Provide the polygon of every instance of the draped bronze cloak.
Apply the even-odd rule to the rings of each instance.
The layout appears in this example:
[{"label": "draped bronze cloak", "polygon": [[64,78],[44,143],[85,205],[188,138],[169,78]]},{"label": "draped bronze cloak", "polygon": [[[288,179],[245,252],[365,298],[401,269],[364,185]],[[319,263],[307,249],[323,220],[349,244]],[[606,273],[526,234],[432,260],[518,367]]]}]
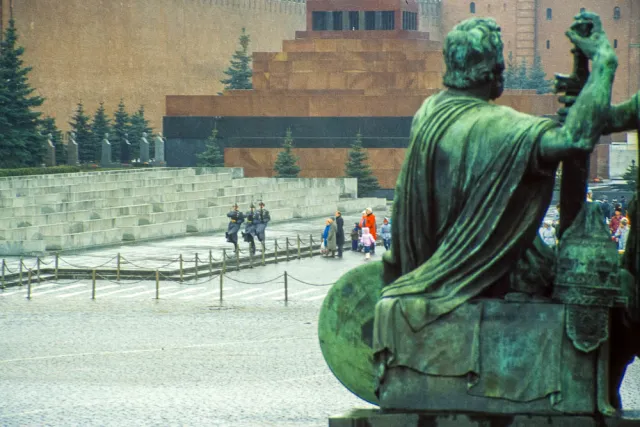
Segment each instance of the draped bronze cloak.
[{"label": "draped bronze cloak", "polygon": [[404,316],[413,329],[418,330],[442,315],[450,312],[507,276],[537,236],[537,230],[551,200],[556,166],[540,163],[538,143],[542,134],[557,125],[551,120],[528,115],[472,97],[455,96],[445,91],[428,98],[413,119],[411,141],[395,191],[392,228],[393,234],[392,249],[384,257],[384,278],[386,285],[381,297],[400,297]]}]

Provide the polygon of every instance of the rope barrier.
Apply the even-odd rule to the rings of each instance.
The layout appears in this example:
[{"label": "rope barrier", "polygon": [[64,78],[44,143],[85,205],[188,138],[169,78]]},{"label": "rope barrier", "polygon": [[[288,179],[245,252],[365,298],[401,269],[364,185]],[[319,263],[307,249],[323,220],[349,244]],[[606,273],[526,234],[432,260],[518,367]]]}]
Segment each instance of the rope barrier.
[{"label": "rope barrier", "polygon": [[252,285],[259,285],[268,283],[273,282],[285,276],[283,274],[277,277],[266,281],[260,282],[248,282],[239,280],[229,276],[229,275],[226,274],[223,276],[235,282],[243,284]]}]

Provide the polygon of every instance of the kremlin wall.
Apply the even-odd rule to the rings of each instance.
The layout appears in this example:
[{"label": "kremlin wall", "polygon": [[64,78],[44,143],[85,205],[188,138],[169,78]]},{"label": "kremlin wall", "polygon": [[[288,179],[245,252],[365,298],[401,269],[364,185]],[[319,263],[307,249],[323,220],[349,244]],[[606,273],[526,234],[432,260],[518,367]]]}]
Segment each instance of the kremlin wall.
[{"label": "kremlin wall", "polygon": [[[357,132],[362,133],[374,170],[384,188],[392,188],[404,156],[411,118],[425,98],[441,87],[442,63],[440,40],[457,22],[472,16],[494,16],[502,27],[506,56],[510,51],[516,60],[531,63],[538,53],[549,78],[555,73],[571,71],[570,46],[563,33],[581,7],[598,12],[620,60],[614,88],[614,101],[623,100],[638,90],[640,75],[640,2],[629,0],[589,0],[558,2],[551,0],[481,0],[473,1],[423,0],[419,2],[400,0],[312,0],[306,1],[268,0],[127,0],[116,2],[93,0],[38,1],[34,0],[0,0],[0,23],[14,17],[25,52],[25,64],[34,67],[28,78],[38,94],[47,99],[41,110],[54,118],[63,131],[80,100],[91,114],[101,101],[113,113],[121,97],[131,112],[143,103],[152,126],[168,137],[166,158],[169,166],[191,166],[215,126],[225,147],[226,165],[243,167],[247,176],[269,176],[286,129],[291,127],[303,177],[341,177],[348,149]],[[244,26],[251,37],[254,90],[223,92],[220,82]],[[558,105],[553,96],[520,91],[507,93],[498,101],[530,114],[554,115]],[[603,140],[592,157],[591,176],[609,177],[609,142],[628,142],[627,134],[618,134]]]}]

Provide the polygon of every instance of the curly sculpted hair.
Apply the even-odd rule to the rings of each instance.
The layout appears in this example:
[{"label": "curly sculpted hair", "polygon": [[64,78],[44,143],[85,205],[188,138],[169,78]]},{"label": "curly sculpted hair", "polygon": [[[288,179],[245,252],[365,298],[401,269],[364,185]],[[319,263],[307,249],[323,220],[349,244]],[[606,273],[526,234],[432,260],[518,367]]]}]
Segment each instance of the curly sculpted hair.
[{"label": "curly sculpted hair", "polygon": [[446,87],[458,89],[470,89],[489,83],[498,77],[504,69],[503,44],[501,38],[501,29],[493,18],[473,18],[464,21],[455,26],[446,38],[443,50],[446,67],[446,71],[442,81]]}]

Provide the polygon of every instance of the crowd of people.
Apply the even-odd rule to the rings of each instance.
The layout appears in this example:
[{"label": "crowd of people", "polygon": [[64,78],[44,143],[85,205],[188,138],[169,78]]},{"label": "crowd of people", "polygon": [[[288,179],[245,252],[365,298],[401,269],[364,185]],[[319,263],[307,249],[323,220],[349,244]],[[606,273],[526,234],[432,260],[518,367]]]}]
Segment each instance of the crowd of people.
[{"label": "crowd of people", "polygon": [[[383,223],[378,230],[377,219],[371,208],[367,208],[362,213],[361,219],[355,223],[350,234],[352,251],[364,253],[364,259],[368,260],[376,253],[376,247],[379,242],[384,246],[385,250],[389,249],[391,245],[391,228],[390,219],[386,217],[383,219]],[[337,251],[337,257],[341,258],[345,242],[344,221],[340,212],[338,211],[335,216],[326,220],[324,229],[322,235],[322,253],[327,257],[335,257]]]},{"label": "crowd of people", "polygon": [[[265,207],[265,202],[259,201],[257,210],[255,205],[251,203],[247,212],[240,211],[238,204],[234,203],[227,215],[229,222],[225,236],[227,242],[232,243],[236,252],[239,250],[238,241],[238,236],[240,232],[244,241],[249,243],[251,255],[256,253],[256,240],[262,244],[264,243],[267,225],[271,219],[269,211]],[[385,217],[378,233],[377,219],[371,207],[362,212],[362,216],[359,222],[355,223],[350,235],[352,244],[352,252],[363,252],[367,261],[376,251],[376,246],[380,241],[387,251],[391,245],[391,226],[390,219]],[[344,220],[340,211],[336,211],[335,216],[326,219],[322,235],[321,251],[324,257],[342,258],[345,241]],[[242,224],[244,224],[244,231],[242,231]]]},{"label": "crowd of people", "polygon": [[[625,250],[630,229],[630,221],[628,217],[628,204],[625,196],[621,196],[619,201],[615,198],[609,203],[607,195],[603,195],[601,200],[593,200],[593,193],[590,189],[587,193],[587,203],[598,203],[603,215],[603,220],[609,229],[611,238],[617,244],[618,250],[623,251]],[[539,234],[545,244],[551,247],[556,247],[557,241],[556,230],[559,224],[559,216],[560,206],[557,204],[554,220],[545,220],[539,230]]]}]

